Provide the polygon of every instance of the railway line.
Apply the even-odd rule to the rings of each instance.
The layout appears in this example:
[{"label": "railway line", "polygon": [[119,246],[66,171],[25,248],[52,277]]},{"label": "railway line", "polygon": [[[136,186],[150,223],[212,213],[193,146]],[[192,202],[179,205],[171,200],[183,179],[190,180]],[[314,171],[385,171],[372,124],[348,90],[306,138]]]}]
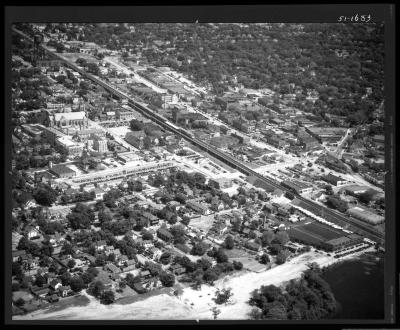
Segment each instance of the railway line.
[{"label": "railway line", "polygon": [[[248,176],[254,176],[263,182],[275,188],[278,188],[286,192],[294,192],[282,186],[277,182],[258,173],[248,167],[232,157],[220,151],[214,147],[198,139],[194,138],[191,133],[170,123],[166,118],[150,109],[149,109],[145,103],[137,101],[125,93],[119,90],[114,86],[87,72],[72,62],[43,45],[40,46],[51,56],[60,60],[68,67],[78,72],[83,76],[101,86],[116,98],[128,100],[128,105],[146,117],[158,124],[165,129],[178,135],[205,151],[214,157]],[[295,193],[296,198],[300,200],[307,209],[317,215],[329,216],[329,221],[334,222],[340,226],[344,226],[348,225],[350,230],[361,235],[380,243],[384,243],[384,234],[378,231],[371,226],[358,220],[325,207],[323,207]],[[13,28],[15,32],[33,42],[31,38],[20,31]]]}]

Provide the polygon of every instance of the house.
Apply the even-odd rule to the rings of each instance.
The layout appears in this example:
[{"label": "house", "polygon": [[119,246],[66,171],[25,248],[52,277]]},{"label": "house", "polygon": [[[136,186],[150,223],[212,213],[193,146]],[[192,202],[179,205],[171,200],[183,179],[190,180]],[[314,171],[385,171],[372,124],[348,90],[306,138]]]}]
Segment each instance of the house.
[{"label": "house", "polygon": [[148,212],[145,212],[140,216],[144,219],[148,221],[148,222],[151,226],[159,223],[159,221],[158,217],[157,217],[152,214]]},{"label": "house", "polygon": [[151,271],[146,270],[144,272],[143,270],[140,274],[140,278],[143,280],[144,279],[148,279],[152,277],[151,273],[149,272]]},{"label": "house", "polygon": [[203,215],[207,215],[211,214],[211,211],[207,205],[203,204],[193,200],[189,200],[188,202],[187,200],[186,206]]},{"label": "house", "polygon": [[110,245],[111,246],[107,246],[104,248],[104,252],[107,256],[113,253],[114,253],[115,249],[114,250],[114,246]]},{"label": "house", "polygon": [[50,290],[48,287],[32,287],[31,290],[32,293],[39,298],[44,298],[49,294]]},{"label": "house", "polygon": [[107,263],[104,267],[104,269],[114,274],[118,274],[121,273],[121,269],[116,266],[112,263]]},{"label": "house", "polygon": [[129,261],[129,260],[128,256],[124,255],[121,255],[118,259],[118,266],[120,266],[120,267],[124,265],[125,263]]},{"label": "house", "polygon": [[56,294],[51,295],[48,299],[48,301],[52,303],[55,302],[59,301],[59,296]]},{"label": "house", "polygon": [[176,275],[181,275],[185,273],[186,271],[185,267],[184,267],[179,264],[173,264],[175,265],[171,265],[170,270]]},{"label": "house", "polygon": [[59,289],[62,285],[61,281],[59,279],[55,278],[54,279],[53,278],[49,284],[49,288],[50,288],[55,291]]},{"label": "house", "polygon": [[22,260],[22,257],[26,256],[26,251],[24,250],[19,250],[15,251],[12,251],[12,256],[13,262],[17,262]]},{"label": "house", "polygon": [[150,249],[150,251],[152,254],[152,256],[153,260],[158,261],[160,258],[162,254],[162,251],[159,249],[154,247]]},{"label": "house", "polygon": [[173,239],[173,235],[168,230],[163,228],[159,228],[157,231],[157,236],[163,240],[167,242],[171,241]]},{"label": "house", "polygon": [[156,277],[151,277],[151,278],[144,280],[143,285],[144,283],[144,288],[148,290],[152,290],[160,287],[161,285],[161,284],[160,280]]},{"label": "house", "polygon": [[50,285],[53,280],[56,279],[57,279],[57,277],[55,273],[51,272],[50,272],[46,274],[47,282],[48,285]]},{"label": "house", "polygon": [[39,258],[37,257],[33,258],[31,255],[27,255],[25,259],[25,256],[22,260],[22,266],[24,270],[31,270],[37,268],[39,263]]},{"label": "house", "polygon": [[258,252],[261,250],[261,245],[256,243],[253,241],[248,241],[245,243],[245,247],[248,248],[248,249],[253,251]]},{"label": "house", "polygon": [[71,286],[62,286],[58,288],[59,295],[63,297],[67,297],[72,291],[70,287]]},{"label": "house", "polygon": [[121,255],[121,253],[119,249],[117,248],[116,250],[115,248],[113,252],[112,253],[116,256],[114,257],[119,258]]},{"label": "house", "polygon": [[145,249],[149,249],[153,247],[154,246],[151,240],[143,240],[142,245],[143,245]]},{"label": "house", "polygon": [[97,241],[96,244],[96,250],[99,251],[103,251],[105,249],[106,245],[106,244],[105,240],[99,240],[101,241]]},{"label": "house", "polygon": [[38,226],[34,227],[29,225],[29,226],[26,227],[24,231],[28,238],[29,239],[34,239],[40,237],[39,227]]},{"label": "house", "polygon": [[106,192],[102,189],[97,187],[94,190],[95,195],[95,199],[98,200],[104,199],[103,198],[103,197],[105,193]]},{"label": "house", "polygon": [[133,288],[137,293],[142,294],[147,292],[147,291],[142,285],[142,283],[138,282],[139,283],[134,283]]}]

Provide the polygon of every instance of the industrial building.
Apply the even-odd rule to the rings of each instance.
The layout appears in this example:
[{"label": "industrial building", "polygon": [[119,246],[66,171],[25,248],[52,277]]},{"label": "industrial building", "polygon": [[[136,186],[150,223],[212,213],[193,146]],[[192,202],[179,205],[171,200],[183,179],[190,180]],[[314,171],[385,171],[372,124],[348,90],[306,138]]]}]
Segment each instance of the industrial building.
[{"label": "industrial building", "polygon": [[350,215],[358,219],[371,224],[373,225],[377,225],[383,223],[385,219],[383,216],[378,215],[371,210],[365,209],[367,208],[357,206],[357,207],[350,208],[347,212]]},{"label": "industrial building", "polygon": [[304,183],[297,181],[293,181],[295,180],[291,181],[283,181],[281,184],[282,186],[291,190],[299,194],[307,193],[312,192],[313,188],[313,187]]},{"label": "industrial building", "polygon": [[71,180],[71,184],[74,185],[88,184],[113,180],[120,179],[131,176],[138,175],[144,175],[153,172],[157,171],[161,171],[169,169],[176,167],[176,164],[173,162],[154,162],[139,166],[131,165],[123,166],[118,168],[100,171],[93,173],[82,175]]},{"label": "industrial building", "polygon": [[350,235],[323,224],[316,222],[298,225],[291,228],[288,232],[291,241],[309,245],[328,251],[335,251],[362,243],[363,239],[362,237],[356,234],[350,234]]}]

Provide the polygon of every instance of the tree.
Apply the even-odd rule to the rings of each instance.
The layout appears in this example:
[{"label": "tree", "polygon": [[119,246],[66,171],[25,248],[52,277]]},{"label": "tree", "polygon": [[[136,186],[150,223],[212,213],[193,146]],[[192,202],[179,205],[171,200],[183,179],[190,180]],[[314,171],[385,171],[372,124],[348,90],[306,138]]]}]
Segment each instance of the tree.
[{"label": "tree", "polygon": [[287,258],[290,254],[291,253],[287,250],[281,250],[277,255],[277,256],[276,260],[277,264],[281,264],[285,263]]},{"label": "tree", "polygon": [[67,266],[71,269],[75,267],[76,263],[74,259],[70,259],[67,264]]},{"label": "tree", "polygon": [[163,264],[164,265],[166,265],[170,263],[172,256],[170,252],[166,251],[160,256],[159,262]]},{"label": "tree", "polygon": [[345,212],[348,208],[348,206],[347,202],[344,201],[337,197],[333,196],[328,196],[327,199],[327,205],[332,208],[336,209],[341,212]]},{"label": "tree", "polygon": [[89,285],[88,292],[90,294],[97,298],[100,297],[104,290],[104,285],[100,280],[93,282]]},{"label": "tree", "polygon": [[201,241],[193,245],[193,247],[191,251],[191,254],[201,256],[203,256],[206,252],[208,248],[208,245],[205,243]]},{"label": "tree", "polygon": [[130,121],[130,126],[131,130],[136,131],[141,131],[143,128],[143,123],[141,121],[134,119]]},{"label": "tree", "polygon": [[228,258],[223,249],[219,248],[217,252],[215,257],[218,263],[223,263],[228,261]]},{"label": "tree", "polygon": [[145,240],[153,240],[153,236],[150,232],[146,230],[142,230],[141,235],[142,233],[142,239]]},{"label": "tree", "polygon": [[204,272],[203,277],[204,281],[210,284],[212,284],[218,279],[218,275],[216,273],[213,269],[209,269]]},{"label": "tree", "polygon": [[75,292],[80,292],[85,286],[84,279],[79,276],[75,276],[71,279],[70,283],[71,289]]},{"label": "tree", "polygon": [[98,214],[98,218],[101,224],[110,222],[113,218],[113,214],[109,208],[107,207],[103,208],[105,209],[100,210]]},{"label": "tree", "polygon": [[268,264],[270,262],[270,258],[269,258],[268,254],[265,253],[261,255],[260,259],[260,263],[264,264]]},{"label": "tree", "polygon": [[212,309],[211,307],[211,312],[212,310],[214,320],[216,320],[218,316],[221,312],[215,305]]},{"label": "tree", "polygon": [[331,185],[325,185],[325,191],[327,195],[333,195],[333,189]]},{"label": "tree", "polygon": [[368,190],[360,194],[359,195],[358,197],[359,199],[362,203],[369,204],[373,199],[375,195],[376,194],[374,190],[370,189],[368,189]]},{"label": "tree", "polygon": [[219,288],[217,291],[214,299],[215,303],[220,305],[222,304],[226,304],[231,296],[234,294],[231,292],[231,288],[225,288],[221,290]]},{"label": "tree", "polygon": [[19,291],[20,289],[20,284],[17,282],[13,282],[12,285],[12,289],[13,293],[15,291]]},{"label": "tree", "polygon": [[115,295],[113,291],[109,290],[107,290],[102,293],[100,297],[100,302],[104,304],[112,304],[115,300]]},{"label": "tree", "polygon": [[20,307],[24,306],[25,302],[23,298],[20,298],[16,300],[14,304],[16,305],[14,306]]},{"label": "tree", "polygon": [[35,285],[40,286],[38,287],[42,287],[46,282],[46,278],[44,276],[40,275],[38,275],[37,277],[36,275]]},{"label": "tree", "polygon": [[275,237],[275,235],[273,231],[265,231],[267,232],[263,232],[261,239],[262,245],[265,246],[269,246],[274,239]]},{"label": "tree", "polygon": [[227,235],[229,236],[226,236],[224,243],[224,247],[227,249],[233,249],[234,247],[234,240],[232,236],[231,235]]},{"label": "tree", "polygon": [[103,254],[99,254],[101,255],[98,255],[95,261],[96,266],[104,266],[106,262],[106,256]]},{"label": "tree", "polygon": [[241,270],[243,268],[243,264],[239,261],[234,260],[233,262],[233,266],[235,270]]},{"label": "tree", "polygon": [[185,230],[183,226],[179,224],[172,226],[170,229],[171,234],[174,236],[174,242],[175,244],[179,243],[181,244],[185,243]]},{"label": "tree", "polygon": [[275,241],[279,244],[284,245],[288,243],[290,239],[289,240],[289,236],[286,231],[279,231],[275,236],[274,243]]},{"label": "tree", "polygon": [[22,270],[20,263],[16,262],[13,262],[12,265],[12,275],[18,277],[18,278],[22,276],[23,273]]},{"label": "tree", "polygon": [[45,206],[50,206],[55,202],[57,198],[57,194],[56,191],[49,186],[47,185],[42,185],[35,189],[33,195],[33,196],[38,204]]},{"label": "tree", "polygon": [[65,46],[61,43],[58,43],[56,47],[56,51],[57,53],[61,53],[65,50]]},{"label": "tree", "polygon": [[175,281],[175,277],[172,273],[162,272],[160,275],[160,280],[163,286],[168,287],[172,287],[174,285]]}]

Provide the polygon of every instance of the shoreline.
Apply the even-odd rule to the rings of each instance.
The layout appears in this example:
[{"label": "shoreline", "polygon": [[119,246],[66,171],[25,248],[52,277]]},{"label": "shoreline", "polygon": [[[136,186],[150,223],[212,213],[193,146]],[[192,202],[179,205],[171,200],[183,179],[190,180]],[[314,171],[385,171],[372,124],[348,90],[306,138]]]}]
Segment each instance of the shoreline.
[{"label": "shoreline", "polygon": [[[38,310],[28,314],[13,317],[13,320],[51,319],[72,320],[80,319],[129,320],[180,320],[213,319],[211,308],[216,307],[222,312],[218,315],[218,319],[249,319],[248,314],[252,308],[247,302],[253,290],[258,288],[262,285],[272,285],[281,286],[293,279],[299,278],[307,268],[309,263],[316,262],[324,270],[331,266],[349,260],[359,259],[362,254],[373,252],[376,249],[371,248],[337,259],[322,252],[310,251],[297,256],[283,264],[260,273],[256,273],[245,270],[228,275],[216,281],[213,286],[203,284],[199,290],[192,289],[189,285],[184,287],[181,296],[174,296],[171,292],[174,288],[162,288],[147,294],[121,298],[111,305],[103,305],[98,300],[84,292],[81,293],[90,301],[85,305],[67,307],[62,310],[58,309],[54,311],[48,310]],[[213,300],[218,289],[228,288],[232,288],[233,298],[234,303],[229,305],[216,305]]]}]

